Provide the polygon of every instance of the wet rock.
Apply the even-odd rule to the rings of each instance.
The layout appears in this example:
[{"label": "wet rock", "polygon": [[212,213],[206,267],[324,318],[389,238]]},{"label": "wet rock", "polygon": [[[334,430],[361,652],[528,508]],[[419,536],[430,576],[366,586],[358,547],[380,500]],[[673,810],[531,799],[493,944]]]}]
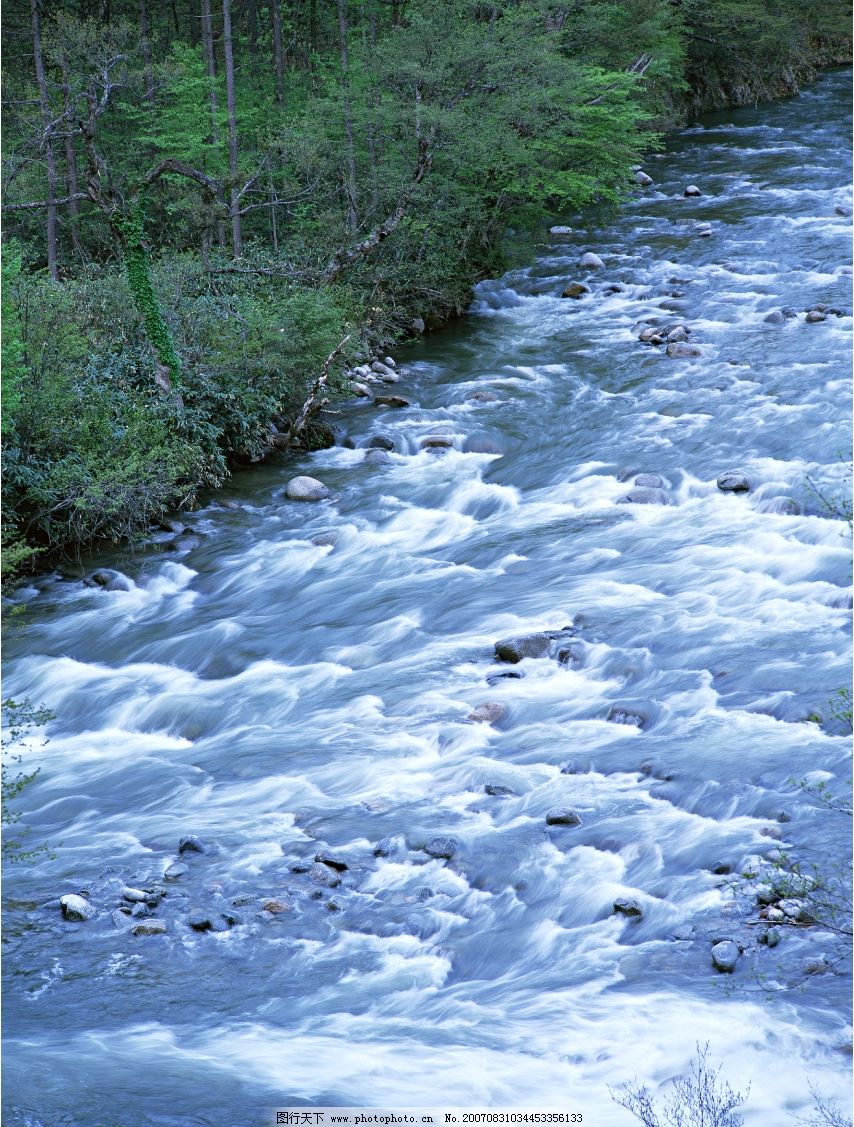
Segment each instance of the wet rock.
[{"label": "wet rock", "polygon": [[367,384],[357,381],[352,381],[349,386],[351,391],[357,396],[363,398],[371,398],[373,393]]},{"label": "wet rock", "polygon": [[331,897],[327,902],[326,905],[327,910],[331,912],[338,912],[343,910],[344,905],[339,901]]},{"label": "wet rock", "polygon": [[274,915],[283,914],[294,910],[294,902],[288,897],[281,896],[279,897],[265,899],[261,905],[261,909]]},{"label": "wet rock", "polygon": [[712,237],[713,230],[711,224],[704,223],[695,225],[694,231],[698,238]]},{"label": "wet rock", "polygon": [[785,322],[786,318],[782,311],[773,311],[764,318],[764,323],[775,324],[782,324]]},{"label": "wet rock", "polygon": [[787,918],[796,922],[803,920],[808,917],[803,904],[800,900],[789,898],[779,900],[778,909],[782,911]]},{"label": "wet rock", "polygon": [[668,331],[665,338],[668,343],[679,343],[687,341],[689,335],[689,331],[685,325],[677,325]]},{"label": "wet rock", "polygon": [[314,546],[325,547],[335,547],[338,542],[338,533],[332,531],[321,533],[311,538],[311,542]]},{"label": "wet rock", "polygon": [[370,449],[365,452],[363,460],[365,464],[372,465],[387,465],[391,463],[389,456],[384,450],[378,449]]},{"label": "wet rock", "polygon": [[556,225],[549,228],[549,233],[554,236],[564,236],[572,234],[573,229],[569,226],[561,225]]},{"label": "wet rock", "polygon": [[495,797],[505,797],[516,796],[516,793],[509,787],[497,784],[486,784],[484,788],[486,794]]},{"label": "wet rock", "polygon": [[780,898],[779,894],[769,885],[760,885],[756,890],[755,896],[756,900],[759,904],[768,905],[776,903]]},{"label": "wet rock", "polygon": [[67,920],[75,922],[84,922],[94,917],[97,913],[94,906],[82,896],[75,894],[66,894],[61,897],[59,902],[63,917]]},{"label": "wet rock", "polygon": [[590,292],[589,287],[580,283],[569,283],[564,289],[561,294],[561,298],[568,298],[579,299],[585,294]]},{"label": "wet rock", "polygon": [[677,312],[682,311],[687,307],[685,302],[674,298],[670,298],[660,302],[658,307],[667,311],[672,311]]},{"label": "wet rock", "polygon": [[103,568],[93,572],[83,580],[84,584],[89,587],[97,587],[111,591],[130,591],[135,584],[127,577],[117,570]]},{"label": "wet rock", "polygon": [[827,315],[832,315],[838,317],[850,317],[852,314],[851,308],[847,307],[839,307],[833,306],[827,308],[825,311]]},{"label": "wet rock", "polygon": [[805,321],[809,323],[817,323],[826,321],[827,315],[823,311],[815,310],[810,310],[805,317]]},{"label": "wet rock", "polygon": [[732,973],[740,956],[739,946],[731,940],[725,940],[715,944],[712,948],[711,955],[713,966],[721,973]]},{"label": "wet rock", "polygon": [[383,361],[387,368],[394,369],[398,368],[395,359],[389,356],[386,356]]},{"label": "wet rock", "polygon": [[439,434],[437,435],[429,435],[424,437],[420,440],[419,444],[422,449],[445,448],[453,448],[453,438],[449,435]]},{"label": "wet rock", "polygon": [[672,343],[668,344],[666,350],[666,356],[673,358],[693,358],[702,356],[702,351],[698,346],[679,341]]},{"label": "wet rock", "polygon": [[411,332],[419,336],[425,333],[426,326],[424,320],[419,316],[412,318],[409,324]]},{"label": "wet rock", "polygon": [[731,470],[723,473],[716,480],[717,488],[723,492],[741,493],[749,491],[751,487],[750,480],[744,471],[738,470]]},{"label": "wet rock", "polygon": [[619,283],[612,283],[603,287],[602,291],[604,294],[621,293],[626,292],[626,287]]},{"label": "wet rock", "polygon": [[237,913],[229,909],[227,909],[220,914],[220,919],[229,927],[237,926],[243,923],[242,917]]},{"label": "wet rock", "polygon": [[653,473],[642,473],[635,476],[634,483],[637,486],[652,489],[660,489],[665,487],[665,481],[660,475]]},{"label": "wet rock", "polygon": [[579,645],[559,646],[555,656],[558,663],[565,666],[578,667],[583,663],[583,650]]},{"label": "wet rock", "polygon": [[114,926],[121,931],[129,931],[133,925],[133,921],[129,913],[118,909],[112,912],[111,916]]},{"label": "wet rock", "polygon": [[378,449],[386,451],[393,451],[397,448],[394,439],[385,434],[381,433],[371,437],[367,444],[368,449]]},{"label": "wet rock", "polygon": [[639,335],[639,341],[646,343],[652,343],[653,338],[661,336],[660,330],[653,326],[648,326],[647,328],[643,329]]},{"label": "wet rock", "polygon": [[636,900],[627,898],[618,898],[613,903],[613,912],[616,914],[621,914],[628,917],[634,917],[638,918],[642,916],[642,910],[640,905]]},{"label": "wet rock", "polygon": [[785,913],[777,907],[770,907],[765,909],[764,918],[770,923],[783,923],[786,918]]},{"label": "wet rock", "polygon": [[122,890],[122,895],[123,899],[131,903],[145,903],[151,894],[143,890],[125,886]]},{"label": "wet rock", "polygon": [[780,932],[778,928],[770,927],[759,934],[758,942],[766,945],[771,948],[776,947],[780,941]]},{"label": "wet rock", "polygon": [[604,268],[605,264],[601,257],[592,252],[585,252],[579,261],[579,267],[589,269],[599,269]]},{"label": "wet rock", "polygon": [[325,851],[316,854],[315,858],[315,862],[324,864],[338,871],[346,871],[349,867],[347,861],[338,855]]},{"label": "wet rock", "polygon": [[499,702],[493,701],[487,701],[478,706],[468,715],[467,719],[471,721],[492,724],[502,719],[506,712],[506,706]]},{"label": "wet rock", "polygon": [[289,871],[296,874],[302,874],[306,873],[310,870],[312,863],[308,861],[299,861],[292,863],[289,867]]},{"label": "wet rock", "polygon": [[732,871],[732,867],[730,863],[722,861],[716,861],[711,867],[711,872],[716,875],[729,875]]},{"label": "wet rock", "polygon": [[334,888],[341,884],[341,879],[334,870],[322,863],[317,862],[309,868],[308,873],[309,879],[314,883],[325,887]]},{"label": "wet rock", "polygon": [[180,862],[172,862],[167,868],[164,873],[164,878],[168,880],[175,880],[186,874],[189,870],[189,866]]},{"label": "wet rock", "polygon": [[468,401],[479,403],[494,403],[500,401],[498,396],[488,391],[474,391],[467,394],[464,398]]},{"label": "wet rock", "polygon": [[610,722],[641,728],[644,726],[645,718],[640,714],[631,712],[626,709],[615,706],[610,709],[606,718]]},{"label": "wet rock", "polygon": [[549,810],[546,814],[545,820],[547,825],[573,826],[581,824],[581,819],[578,813],[573,809],[562,807],[557,807]]},{"label": "wet rock", "polygon": [[328,498],[332,495],[328,487],[318,480],[309,476],[301,475],[290,480],[285,487],[284,494],[288,499],[303,502],[317,502]]},{"label": "wet rock", "polygon": [[760,829],[760,835],[775,840],[781,840],[783,836],[782,832],[777,826],[765,826]]},{"label": "wet rock", "polygon": [[387,857],[393,855],[397,849],[397,845],[393,838],[389,837],[385,837],[378,842],[374,847],[373,852],[374,856],[381,857]]},{"label": "wet rock", "polygon": [[198,931],[203,931],[212,930],[214,925],[211,914],[201,910],[197,909],[190,912],[187,922],[192,929]]},{"label": "wet rock", "polygon": [[786,319],[793,319],[797,317],[798,311],[792,307],[783,307],[780,311]]},{"label": "wet rock", "polygon": [[670,499],[663,490],[654,488],[634,488],[616,503],[623,504],[664,505],[670,505]]},{"label": "wet rock", "polygon": [[836,215],[847,218],[852,216],[852,210],[849,206],[842,204],[835,205],[834,211]]},{"label": "wet rock", "polygon": [[647,187],[653,184],[653,179],[646,173],[641,170],[637,170],[634,175],[635,182],[642,187]]},{"label": "wet rock", "polygon": [[543,632],[537,632],[532,634],[512,636],[500,640],[495,643],[495,652],[497,660],[516,664],[525,658],[541,658],[548,655],[550,640],[548,635]]},{"label": "wet rock", "polygon": [[405,408],[411,406],[411,402],[403,396],[393,395],[379,395],[374,398],[374,403],[379,406],[387,406],[391,408]]},{"label": "wet rock", "polygon": [[454,839],[447,837],[437,837],[432,839],[423,847],[423,851],[433,858],[449,860],[455,856],[458,848],[458,844]]},{"label": "wet rock", "polygon": [[254,904],[258,898],[255,894],[242,894],[233,898],[231,904],[236,907],[242,907]]},{"label": "wet rock", "polygon": [[702,193],[698,186],[690,184],[684,189],[683,196],[686,197],[697,197],[702,195]]},{"label": "wet rock", "polygon": [[186,531],[186,525],[178,520],[167,516],[159,519],[156,526],[161,530],[175,535],[179,535]]},{"label": "wet rock", "polygon": [[165,921],[157,919],[150,919],[137,923],[132,929],[133,936],[147,936],[162,935],[167,932],[167,926]]},{"label": "wet rock", "polygon": [[180,839],[178,849],[179,854],[191,852],[202,853],[208,852],[208,847],[197,835],[186,835]]}]

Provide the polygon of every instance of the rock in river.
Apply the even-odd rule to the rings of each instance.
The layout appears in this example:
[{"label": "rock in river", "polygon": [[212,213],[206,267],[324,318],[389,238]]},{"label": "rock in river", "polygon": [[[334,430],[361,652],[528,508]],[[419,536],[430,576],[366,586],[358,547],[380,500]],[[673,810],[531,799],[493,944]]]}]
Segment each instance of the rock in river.
[{"label": "rock in river", "polygon": [[134,585],[131,580],[120,572],[112,569],[102,568],[91,573],[84,581],[84,586],[97,587],[111,591],[130,591]]},{"label": "rock in river", "polygon": [[286,497],[291,500],[306,502],[315,502],[331,497],[331,491],[320,481],[312,477],[303,475],[291,479],[287,484],[284,492]]},{"label": "rock in river", "polygon": [[669,505],[670,501],[666,493],[662,490],[658,488],[637,487],[632,490],[617,502],[623,504],[630,503],[634,504],[653,505]]},{"label": "rock in river", "polygon": [[547,656],[550,644],[550,640],[547,634],[540,632],[527,635],[512,636],[500,640],[495,643],[495,651],[497,659],[504,662],[517,663],[526,657],[539,658]]},{"label": "rock in river", "polygon": [[702,195],[702,193],[698,186],[690,183],[685,189],[683,195],[686,197],[697,197]]},{"label": "rock in river", "polygon": [[96,916],[96,909],[83,897],[76,894],[65,894],[60,899],[60,906],[64,918],[71,921],[83,922]]},{"label": "rock in river", "polygon": [[646,173],[641,170],[635,172],[634,180],[640,187],[648,187],[653,183],[653,179]]},{"label": "rock in river", "polygon": [[585,294],[590,292],[588,287],[580,283],[572,283],[567,285],[561,293],[561,297],[579,299]]},{"label": "rock in river", "polygon": [[478,706],[468,715],[467,719],[475,722],[486,723],[492,723],[496,722],[502,718],[506,711],[506,707],[502,703],[494,701],[487,701]]},{"label": "rock in river", "polygon": [[581,819],[577,812],[569,808],[559,807],[551,809],[546,813],[546,825],[552,825],[573,826],[581,824]]},{"label": "rock in river", "polygon": [[167,929],[165,921],[157,919],[149,919],[136,924],[132,929],[132,934],[136,936],[144,936],[161,935],[166,933]]},{"label": "rock in river", "polygon": [[621,914],[628,917],[642,917],[642,910],[639,904],[636,900],[627,898],[617,898],[613,903],[613,912],[616,914]]},{"label": "rock in river", "polygon": [[592,252],[586,252],[579,261],[580,267],[587,269],[599,269],[604,268],[605,264],[601,257]]},{"label": "rock in river", "polygon": [[745,472],[737,469],[725,472],[718,477],[716,483],[718,489],[724,492],[731,492],[735,493],[748,492],[750,489],[750,481]]},{"label": "rock in river", "polygon": [[667,356],[673,358],[691,358],[698,357],[702,355],[701,349],[695,345],[689,344],[682,341],[676,341],[667,345],[666,352]]},{"label": "rock in river", "polygon": [[342,882],[336,871],[321,862],[317,862],[309,868],[308,873],[309,879],[316,884],[331,888],[336,887]]},{"label": "rock in river", "polygon": [[722,973],[732,973],[740,956],[739,946],[733,941],[725,940],[714,945],[711,951],[712,962],[715,969]]},{"label": "rock in river", "polygon": [[457,851],[458,845],[454,839],[445,837],[437,837],[432,839],[423,847],[423,851],[433,858],[449,860],[453,858]]},{"label": "rock in river", "polygon": [[404,408],[411,405],[410,401],[403,396],[393,395],[382,395],[374,397],[374,405],[387,406],[393,408]]}]

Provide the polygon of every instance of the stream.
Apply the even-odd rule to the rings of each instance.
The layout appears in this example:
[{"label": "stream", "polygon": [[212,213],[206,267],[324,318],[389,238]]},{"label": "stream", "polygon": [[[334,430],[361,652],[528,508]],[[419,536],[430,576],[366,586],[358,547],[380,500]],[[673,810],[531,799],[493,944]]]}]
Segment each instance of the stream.
[{"label": "stream", "polygon": [[[837,69],[783,103],[711,115],[675,135],[643,165],[653,181],[605,223],[544,239],[533,261],[479,287],[464,319],[397,352],[405,409],[348,403],[338,421],[352,444],[242,472],[207,506],[180,518],[191,531],[94,559],[129,578],[108,590],[55,571],[18,590],[6,631],[4,695],[50,708],[56,718],[17,749],[39,776],[18,800],[31,845],[54,851],[4,868],[4,1122],[10,1127],[234,1127],[267,1122],[270,1107],[337,1106],[562,1109],[597,1127],[634,1123],[608,1092],[637,1078],[654,1089],[688,1068],[699,1044],[732,1087],[751,1092],[742,1110],[747,1127],[784,1127],[812,1114],[811,1087],[849,1113],[851,1041],[848,943],[823,926],[780,925],[780,943],[767,946],[749,872],[765,877],[786,857],[848,884],[851,818],[819,801],[814,788],[849,795],[850,742],[833,701],[850,680],[851,528],[841,511],[849,494],[851,275],[850,70]],[[696,357],[637,340],[650,322],[687,325]],[[548,655],[498,662],[496,640],[550,631]],[[282,489],[296,473],[320,478],[334,497],[316,504],[287,501]],[[85,889],[97,914],[82,923],[63,919],[58,897]],[[709,952],[723,938],[743,949],[732,974],[717,973]],[[119,913],[126,885],[150,896],[135,916]],[[722,492],[715,481],[729,470],[745,474],[749,492]],[[365,461],[365,446],[380,435],[395,448]],[[434,838],[452,839],[453,857],[424,852]],[[133,934],[141,920],[164,920],[165,934]],[[572,810],[575,824],[546,823],[555,809]],[[579,268],[585,251],[602,256],[603,268]],[[573,281],[588,287],[577,300],[560,294]],[[613,911],[622,897],[641,915]]]}]

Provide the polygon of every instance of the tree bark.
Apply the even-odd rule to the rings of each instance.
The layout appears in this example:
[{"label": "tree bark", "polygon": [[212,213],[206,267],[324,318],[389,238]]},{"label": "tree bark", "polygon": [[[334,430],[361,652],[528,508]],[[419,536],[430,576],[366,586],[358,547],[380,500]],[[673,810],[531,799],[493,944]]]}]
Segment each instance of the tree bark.
[{"label": "tree bark", "polygon": [[151,105],[154,101],[154,85],[152,60],[146,0],[139,0],[140,35],[144,69],[145,93],[146,101]]},{"label": "tree bark", "polygon": [[246,10],[248,37],[248,47],[250,55],[254,61],[257,54],[258,19],[257,4],[257,0],[247,0],[246,6]]},{"label": "tree bark", "polygon": [[280,9],[278,0],[271,0],[270,8],[272,31],[272,38],[274,61],[274,81],[275,99],[278,104],[284,104],[284,57],[282,37]]},{"label": "tree bark", "polygon": [[[44,63],[42,54],[39,0],[31,0],[31,9],[34,63],[41,111],[45,126],[49,127],[52,119]],[[58,282],[57,212],[55,203],[51,202],[47,207],[46,222],[47,261],[50,277]],[[54,147],[52,138],[47,136],[45,142],[49,201],[54,201],[56,197],[57,177]]]},{"label": "tree bark", "polygon": [[[220,143],[218,119],[219,111],[216,84],[216,56],[214,47],[212,14],[210,0],[202,0],[201,30],[203,50],[208,78],[211,125],[210,141],[212,146],[217,147]],[[226,243],[225,223],[220,217],[216,223],[217,242],[220,247],[225,247]]]},{"label": "tree bark", "polygon": [[228,126],[228,142],[230,183],[230,209],[232,232],[233,253],[235,258],[240,258],[242,254],[242,241],[241,218],[239,212],[238,190],[236,185],[238,170],[238,143],[236,113],[233,47],[230,0],[222,0],[223,20],[223,39],[226,82]]},{"label": "tree bark", "polygon": [[342,97],[346,144],[346,173],[345,192],[347,204],[347,230],[352,235],[358,229],[356,172],[353,131],[352,109],[349,85],[348,29],[347,0],[337,0],[340,57],[342,73]]}]

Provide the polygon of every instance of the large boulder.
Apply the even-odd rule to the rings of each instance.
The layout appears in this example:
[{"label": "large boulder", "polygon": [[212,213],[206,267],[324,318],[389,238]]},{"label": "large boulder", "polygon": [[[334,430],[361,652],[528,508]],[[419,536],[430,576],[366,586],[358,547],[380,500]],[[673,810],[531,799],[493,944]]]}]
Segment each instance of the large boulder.
[{"label": "large boulder", "polygon": [[449,860],[453,858],[457,852],[458,844],[454,839],[446,837],[437,837],[432,839],[423,847],[423,851],[433,858]]},{"label": "large boulder", "polygon": [[548,655],[550,639],[547,634],[540,632],[527,635],[520,635],[508,637],[495,642],[495,653],[498,660],[515,664],[527,657],[534,658],[541,658]]},{"label": "large boulder", "polygon": [[309,476],[301,475],[290,480],[285,487],[284,494],[288,499],[303,502],[317,502],[328,498],[332,495],[328,487],[318,480]]},{"label": "large boulder", "polygon": [[642,187],[647,187],[653,184],[653,179],[648,174],[641,170],[635,171],[634,179],[637,184]]}]

